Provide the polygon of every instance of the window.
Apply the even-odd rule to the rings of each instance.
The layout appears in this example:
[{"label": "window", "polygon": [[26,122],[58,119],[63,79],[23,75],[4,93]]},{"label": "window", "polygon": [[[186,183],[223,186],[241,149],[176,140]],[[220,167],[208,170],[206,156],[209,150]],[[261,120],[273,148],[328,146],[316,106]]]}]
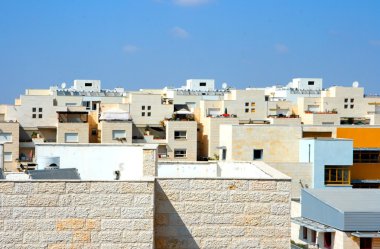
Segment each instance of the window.
[{"label": "window", "polygon": [[85,83],[85,87],[92,87],[92,83]]},{"label": "window", "polygon": [[328,232],[327,232],[325,233],[324,234],[324,247],[328,249],[331,249],[332,233]]},{"label": "window", "polygon": [[350,184],[350,169],[347,167],[339,167],[329,166],[325,166],[325,183],[326,185],[331,184]]},{"label": "window", "polygon": [[314,85],[314,81],[308,81],[308,85]]},{"label": "window", "polygon": [[175,149],[174,152],[174,157],[177,158],[186,158],[186,149]]},{"label": "window", "polygon": [[354,150],[353,157],[353,162],[356,163],[380,163],[380,151],[376,150]]},{"label": "window", "polygon": [[38,117],[41,118],[42,118],[42,114],[39,114]]},{"label": "window", "polygon": [[95,136],[96,134],[97,136],[97,129],[95,128],[94,127],[91,131],[91,135]]},{"label": "window", "polygon": [[147,106],[147,110],[151,110],[151,106]]},{"label": "window", "polygon": [[112,133],[112,138],[113,140],[120,139],[125,139],[126,137],[126,131],[124,130],[113,130]]},{"label": "window", "polygon": [[200,82],[200,86],[206,86],[206,82]]},{"label": "window", "polygon": [[77,143],[79,141],[78,137],[78,133],[65,133],[65,142],[68,143]]},{"label": "window", "polygon": [[372,238],[360,238],[360,249],[372,249]]},{"label": "window", "polygon": [[249,111],[248,107],[247,109],[246,107],[245,112],[248,113]]},{"label": "window", "polygon": [[141,110],[145,110],[145,106],[140,107],[143,109]]},{"label": "window", "polygon": [[147,112],[147,116],[151,116],[151,112]]},{"label": "window", "polygon": [[249,106],[249,102],[245,102],[245,106]]},{"label": "window", "polygon": [[354,98],[351,98],[350,101],[352,104],[354,102]]},{"label": "window", "polygon": [[0,133],[0,142],[12,142],[12,133]]},{"label": "window", "polygon": [[353,109],[354,107],[354,105],[350,105],[350,108]]},{"label": "window", "polygon": [[222,160],[226,160],[226,157],[227,149],[224,148],[222,151]]},{"label": "window", "polygon": [[145,112],[142,112],[142,116],[145,116]]},{"label": "window", "polygon": [[255,113],[255,108],[252,108],[251,111],[251,113]]},{"label": "window", "polygon": [[344,108],[347,109],[348,107],[348,105],[344,105]]},{"label": "window", "polygon": [[32,118],[36,118],[36,114],[32,114]]},{"label": "window", "polygon": [[11,162],[12,160],[12,152],[4,152],[4,161],[7,162]]},{"label": "window", "polygon": [[187,137],[187,132],[185,131],[174,131],[174,138],[177,139],[186,139]]},{"label": "window", "polygon": [[345,98],[344,101],[346,104],[348,102],[348,98]]},{"label": "window", "polygon": [[253,152],[253,160],[258,160],[262,159],[263,155],[263,149],[254,149]]},{"label": "window", "polygon": [[315,230],[311,230],[311,242],[315,244],[317,243],[316,238],[317,238],[316,233],[316,231]]},{"label": "window", "polygon": [[36,112],[36,108],[34,106],[32,109],[32,112]]},{"label": "window", "polygon": [[43,109],[41,108],[39,108],[39,112],[42,112]]},{"label": "window", "polygon": [[307,237],[308,233],[307,235],[308,231],[307,227],[302,227],[303,229],[302,236],[303,234],[303,239],[306,240],[307,240],[308,236]]},{"label": "window", "polygon": [[251,106],[254,107],[255,106],[255,102],[251,102]]}]

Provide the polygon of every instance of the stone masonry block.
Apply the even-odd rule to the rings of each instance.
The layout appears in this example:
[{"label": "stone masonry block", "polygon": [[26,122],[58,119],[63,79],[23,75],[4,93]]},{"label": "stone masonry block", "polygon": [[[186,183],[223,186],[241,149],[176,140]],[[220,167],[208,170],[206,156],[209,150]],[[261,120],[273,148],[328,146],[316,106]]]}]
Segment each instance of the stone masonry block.
[{"label": "stone masonry block", "polygon": [[58,202],[58,195],[50,194],[34,194],[36,195],[32,195],[28,196],[28,206],[34,207],[33,206],[39,207],[50,206],[57,206]]},{"label": "stone masonry block", "polygon": [[13,193],[14,189],[14,183],[12,182],[0,182],[0,193],[4,193],[8,194]]},{"label": "stone masonry block", "polygon": [[2,198],[2,205],[5,207],[23,207],[27,205],[27,195],[3,195]]},{"label": "stone masonry block", "polygon": [[67,182],[66,185],[66,193],[74,193],[78,194],[81,193],[87,193],[87,195],[90,191],[90,183],[88,182]]},{"label": "stone masonry block", "polygon": [[26,219],[39,218],[37,219],[45,218],[45,214],[46,214],[45,208],[39,207],[15,207],[17,208],[13,208],[13,213],[12,217],[15,219]]},{"label": "stone masonry block", "polygon": [[65,182],[39,182],[38,185],[38,193],[49,194],[56,194],[65,193]]},{"label": "stone masonry block", "polygon": [[122,183],[118,182],[92,182],[90,186],[90,193],[112,194],[118,193],[120,193],[121,189]]},{"label": "stone masonry block", "polygon": [[154,188],[154,183],[152,182],[121,182],[121,193],[138,193],[153,194]]}]

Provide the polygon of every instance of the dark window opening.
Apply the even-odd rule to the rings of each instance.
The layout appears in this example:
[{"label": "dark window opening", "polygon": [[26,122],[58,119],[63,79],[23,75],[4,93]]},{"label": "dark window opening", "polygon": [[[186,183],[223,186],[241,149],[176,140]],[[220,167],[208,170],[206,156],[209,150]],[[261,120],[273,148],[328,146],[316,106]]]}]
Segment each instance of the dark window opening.
[{"label": "dark window opening", "polygon": [[253,160],[258,160],[262,159],[263,153],[263,149],[254,149],[253,152]]},{"label": "dark window opening", "polygon": [[226,160],[226,155],[227,151],[228,150],[224,149],[222,151],[222,160]]},{"label": "dark window opening", "polygon": [[351,103],[355,101],[354,100],[353,97],[350,101]]},{"label": "dark window opening", "polygon": [[39,108],[39,112],[42,112],[43,109],[41,108]]},{"label": "dark window opening", "polygon": [[147,116],[151,116],[151,112],[147,112]]},{"label": "dark window opening", "polygon": [[360,249],[372,249],[372,238],[360,238]]},{"label": "dark window opening", "polygon": [[144,110],[145,110],[145,106],[142,106],[141,109]]},{"label": "dark window opening", "polygon": [[353,109],[354,107],[354,105],[350,105],[350,108]]},{"label": "dark window opening", "polygon": [[151,106],[147,106],[147,110],[151,110]]},{"label": "dark window opening", "polygon": [[348,105],[344,105],[344,108],[347,109],[348,107]]},{"label": "dark window opening", "polygon": [[42,114],[39,114],[39,118],[42,118]]},{"label": "dark window opening", "polygon": [[92,83],[85,83],[85,87],[92,87]]},{"label": "dark window opening", "polygon": [[324,247],[328,249],[331,249],[332,235],[330,232],[326,232],[325,234],[324,232]]},{"label": "dark window opening", "polygon": [[32,111],[35,112],[36,112],[36,108],[32,108]]},{"label": "dark window opening", "polygon": [[302,227],[303,229],[303,239],[306,240],[307,240],[307,239],[308,235],[307,237],[308,229],[306,227]]},{"label": "dark window opening", "polygon": [[145,112],[142,112],[142,116],[145,116]]},{"label": "dark window opening", "polygon": [[344,101],[346,104],[348,102],[348,98],[345,98]]},{"label": "dark window opening", "polygon": [[249,111],[249,109],[245,109],[245,112],[248,113]]},{"label": "dark window opening", "polygon": [[200,82],[200,86],[206,86],[206,82]]},{"label": "dark window opening", "polygon": [[311,241],[312,243],[316,243],[317,242],[316,239],[316,231],[312,230],[311,231]]},{"label": "dark window opening", "polygon": [[249,102],[245,102],[245,106],[249,106]]},{"label": "dark window opening", "polygon": [[97,129],[95,128],[94,127],[91,131],[91,135],[95,136],[96,134],[97,136]]},{"label": "dark window opening", "polygon": [[32,118],[36,118],[36,114],[32,114]]},{"label": "dark window opening", "polygon": [[308,85],[314,85],[314,81],[308,81]]},{"label": "dark window opening", "polygon": [[370,150],[361,151],[359,150],[355,150],[353,154],[353,159],[354,163],[380,163],[380,151]]}]

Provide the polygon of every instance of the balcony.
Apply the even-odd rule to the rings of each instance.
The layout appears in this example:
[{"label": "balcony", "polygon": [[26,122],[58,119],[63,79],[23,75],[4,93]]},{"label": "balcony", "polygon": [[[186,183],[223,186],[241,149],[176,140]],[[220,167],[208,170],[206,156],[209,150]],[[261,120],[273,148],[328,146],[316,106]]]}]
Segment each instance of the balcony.
[{"label": "balcony", "polygon": [[88,112],[57,112],[58,116],[58,119],[59,123],[88,123]]}]

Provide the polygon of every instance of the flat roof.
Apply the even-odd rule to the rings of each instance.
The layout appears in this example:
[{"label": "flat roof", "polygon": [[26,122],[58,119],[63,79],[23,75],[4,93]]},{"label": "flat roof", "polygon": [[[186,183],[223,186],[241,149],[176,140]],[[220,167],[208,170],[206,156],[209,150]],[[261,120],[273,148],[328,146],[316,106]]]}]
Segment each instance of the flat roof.
[{"label": "flat roof", "polygon": [[342,212],[380,212],[380,189],[350,189],[344,188],[342,189],[311,189],[305,190],[310,194],[333,208],[338,210]]}]

